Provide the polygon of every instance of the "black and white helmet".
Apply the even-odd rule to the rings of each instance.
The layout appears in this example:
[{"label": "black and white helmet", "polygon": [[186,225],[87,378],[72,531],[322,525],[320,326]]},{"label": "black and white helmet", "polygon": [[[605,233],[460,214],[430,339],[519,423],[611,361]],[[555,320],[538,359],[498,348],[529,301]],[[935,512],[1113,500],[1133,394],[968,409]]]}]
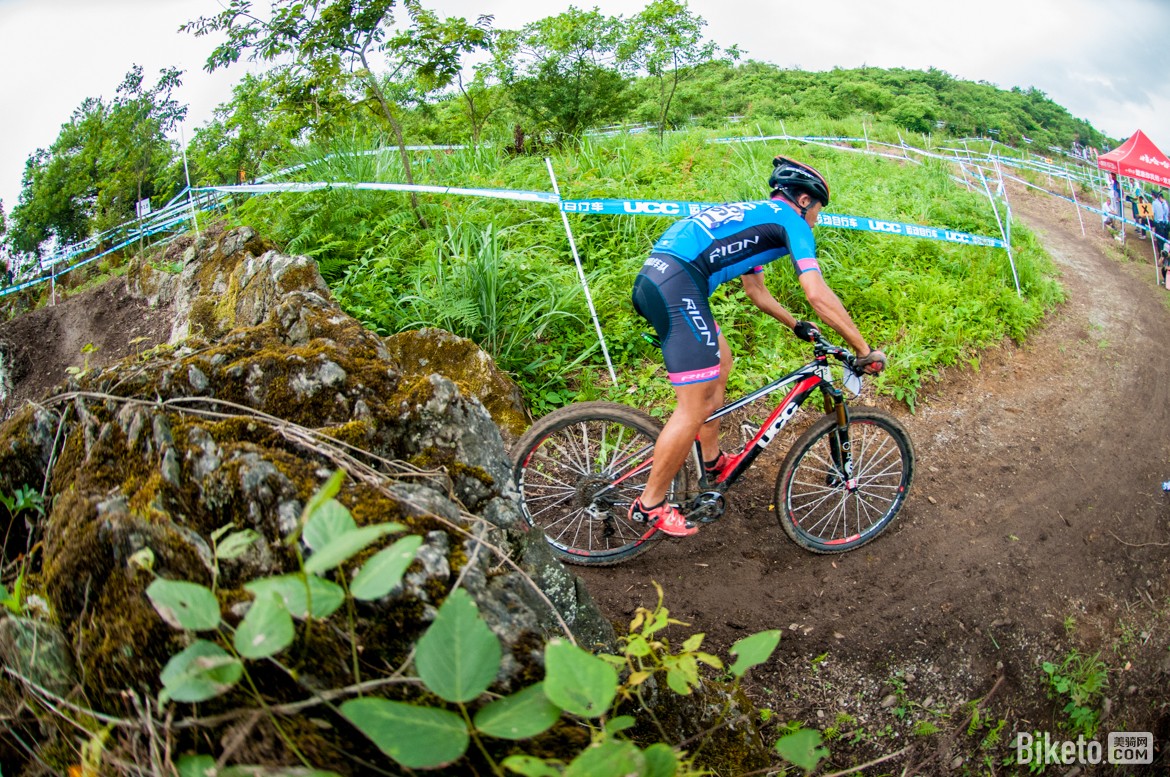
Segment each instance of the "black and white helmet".
[{"label": "black and white helmet", "polygon": [[812,167],[777,155],[773,161],[774,169],[768,182],[773,194],[780,192],[788,193],[792,199],[798,192],[805,192],[824,206],[828,205],[830,197],[828,184],[824,177]]}]

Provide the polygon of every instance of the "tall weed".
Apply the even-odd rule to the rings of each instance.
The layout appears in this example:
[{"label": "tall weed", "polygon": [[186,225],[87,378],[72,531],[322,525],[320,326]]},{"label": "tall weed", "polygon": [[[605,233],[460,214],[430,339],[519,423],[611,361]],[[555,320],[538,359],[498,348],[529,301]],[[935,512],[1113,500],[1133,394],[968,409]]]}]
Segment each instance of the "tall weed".
[{"label": "tall weed", "polygon": [[[517,378],[538,410],[600,391],[580,377],[605,373],[559,214],[549,205],[446,195],[424,195],[423,206],[433,229],[420,232],[404,194],[334,190],[253,198],[238,215],[292,250],[316,257],[342,306],[384,335],[422,325],[439,326],[477,341]],[[563,198],[648,198],[715,202],[766,198],[772,156],[788,155],[817,166],[832,184],[831,212],[942,227],[998,237],[1000,233],[987,198],[954,183],[948,163],[893,160],[793,142],[709,143],[709,139],[737,134],[834,134],[898,142],[898,128],[848,118],[787,122],[765,120],[709,130],[591,137],[549,152]],[[1017,223],[1012,228],[1014,258],[1022,295],[1017,297],[1006,251],[819,227],[816,231],[825,276],[871,343],[888,351],[891,368],[874,382],[878,390],[913,404],[920,388],[946,366],[977,363],[978,352],[1007,338],[1022,340],[1062,295],[1052,264],[1033,236]],[[569,215],[570,222],[621,385],[599,389],[611,398],[627,398],[631,382],[640,389],[633,400],[643,405],[670,397],[658,354],[640,340],[646,326],[628,303],[631,284],[654,240],[671,224],[670,218]],[[747,388],[808,357],[803,345],[756,312],[733,283],[718,289],[712,304],[738,358],[731,389]],[[441,186],[548,191],[553,187],[542,157],[509,155],[500,145],[417,153],[416,182]],[[402,181],[397,153],[379,151],[375,141],[352,138],[345,145],[308,148],[304,154],[320,160],[296,173],[300,180]],[[764,275],[775,296],[801,319],[813,316],[792,272],[780,261]]]}]

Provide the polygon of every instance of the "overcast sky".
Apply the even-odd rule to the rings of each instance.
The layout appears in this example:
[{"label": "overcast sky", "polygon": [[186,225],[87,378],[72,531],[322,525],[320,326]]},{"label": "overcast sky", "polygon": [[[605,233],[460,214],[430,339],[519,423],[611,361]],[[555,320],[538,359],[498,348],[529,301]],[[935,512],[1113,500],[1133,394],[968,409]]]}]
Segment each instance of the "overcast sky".
[{"label": "overcast sky", "polygon": [[[1170,0],[982,0],[965,4],[929,0],[840,0],[816,3],[787,0],[690,0],[690,9],[708,21],[707,35],[722,46],[739,45],[749,58],[811,70],[868,66],[942,69],[961,79],[990,82],[1004,88],[1035,86],[1070,111],[1113,137],[1124,139],[1140,127],[1166,152],[1170,147]],[[213,42],[176,31],[182,23],[220,10],[216,0],[0,0],[0,198],[9,214],[17,202],[25,159],[38,148],[52,145],[62,125],[86,97],[112,99],[125,73],[135,64],[143,65],[148,83],[153,84],[160,69],[174,65],[187,71],[178,98],[190,106],[186,137],[207,121],[216,105],[230,98],[230,86],[245,74],[245,63],[209,76],[202,68]],[[625,17],[639,12],[645,2],[542,0],[422,0],[441,14],[472,18],[482,12],[494,13],[496,28],[514,28],[575,5]]]}]

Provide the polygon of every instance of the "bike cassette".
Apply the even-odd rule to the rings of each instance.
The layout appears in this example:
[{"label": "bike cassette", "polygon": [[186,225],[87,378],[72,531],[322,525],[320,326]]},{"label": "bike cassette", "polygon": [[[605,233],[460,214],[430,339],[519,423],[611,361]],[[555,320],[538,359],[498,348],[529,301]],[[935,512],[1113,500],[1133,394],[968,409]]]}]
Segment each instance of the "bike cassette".
[{"label": "bike cassette", "polygon": [[726,500],[722,493],[715,491],[709,491],[700,494],[693,499],[686,515],[687,518],[704,524],[716,521],[723,515],[726,509]]}]

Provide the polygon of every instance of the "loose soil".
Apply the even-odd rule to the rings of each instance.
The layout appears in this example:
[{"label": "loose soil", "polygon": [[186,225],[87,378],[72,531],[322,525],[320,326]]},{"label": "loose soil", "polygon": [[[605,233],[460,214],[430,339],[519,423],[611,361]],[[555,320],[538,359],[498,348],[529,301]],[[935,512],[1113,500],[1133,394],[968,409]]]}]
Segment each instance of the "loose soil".
[{"label": "loose soil", "polygon": [[[1088,703],[1102,714],[1101,733],[1119,730],[1153,731],[1164,751],[1170,736],[1170,499],[1158,485],[1170,477],[1170,369],[1161,340],[1170,332],[1170,292],[1156,286],[1149,243],[1130,238],[1128,259],[1097,221],[1086,222],[1084,237],[1072,204],[1039,195],[1011,192],[1014,214],[1039,234],[1060,268],[1068,299],[1022,347],[1008,343],[981,355],[979,369],[951,369],[924,391],[915,412],[877,399],[909,428],[917,453],[916,477],[902,516],[884,536],[851,554],[814,556],[786,540],[772,508],[775,475],[787,446],[782,438],[757,463],[754,476],[731,492],[728,514],[690,539],[661,542],[652,551],[618,568],[578,569],[599,605],[620,626],[640,607],[653,607],[659,582],[671,615],[691,625],[670,631],[676,642],[693,631],[707,634],[704,649],[723,656],[736,640],[767,628],[784,632],[775,658],[750,672],[745,689],[766,712],[772,739],[792,720],[823,730],[832,754],[824,772],[897,753],[864,774],[1013,774],[1026,769],[1004,764],[1016,731],[1046,731],[1063,740],[1068,698],[1049,699],[1043,661],[1061,664],[1070,654],[1099,655],[1109,670],[1105,693]],[[166,340],[170,316],[135,301],[120,280],[0,325],[0,338],[15,346],[18,381],[0,416],[64,379],[66,367],[83,365],[82,346],[98,344],[89,365],[100,365]],[[1147,774],[1165,774],[1168,766],[1164,753]]]},{"label": "loose soil", "polygon": [[[776,659],[752,671],[748,692],[781,723],[795,720],[828,731],[833,765],[842,768],[909,747],[899,758],[869,769],[866,774],[1014,773],[1023,768],[1001,764],[1017,731],[1047,731],[1060,740],[1067,698],[1049,701],[1042,661],[1060,665],[1072,651],[1100,656],[1109,668],[1107,689],[1092,705],[1105,710],[1100,730],[1154,730],[1165,751],[1170,737],[1170,499],[1159,487],[1170,475],[1170,370],[1162,341],[1170,331],[1170,292],[1156,285],[1150,245],[1128,236],[1129,260],[1096,220],[1080,226],[1072,203],[1013,191],[1014,214],[1039,235],[1059,267],[1068,299],[1021,348],[1008,344],[983,354],[979,370],[953,369],[925,392],[915,412],[878,401],[902,420],[916,447],[917,472],[905,510],[886,535],[850,554],[818,557],[788,541],[772,509],[776,475],[788,445],[779,439],[757,463],[754,475],[731,491],[728,513],[690,538],[666,541],[624,566],[580,571],[602,610],[620,622],[657,600],[652,581],[662,585],[670,614],[707,635],[705,647],[723,655],[736,640],[765,629],[784,630]],[[997,743],[983,740],[999,719],[1007,719]],[[974,700],[984,700],[971,735],[967,735]],[[1165,754],[1153,773],[1168,773]]]},{"label": "loose soil", "polygon": [[[94,289],[82,292],[0,324],[0,339],[8,356],[7,362],[0,365],[7,373],[11,390],[7,398],[0,396],[0,422],[28,400],[37,400],[68,377],[67,368],[98,369],[167,341],[171,328],[170,309],[151,310],[145,302],[130,293],[123,278],[116,278]],[[82,351],[91,343],[96,349],[87,354]]]}]

